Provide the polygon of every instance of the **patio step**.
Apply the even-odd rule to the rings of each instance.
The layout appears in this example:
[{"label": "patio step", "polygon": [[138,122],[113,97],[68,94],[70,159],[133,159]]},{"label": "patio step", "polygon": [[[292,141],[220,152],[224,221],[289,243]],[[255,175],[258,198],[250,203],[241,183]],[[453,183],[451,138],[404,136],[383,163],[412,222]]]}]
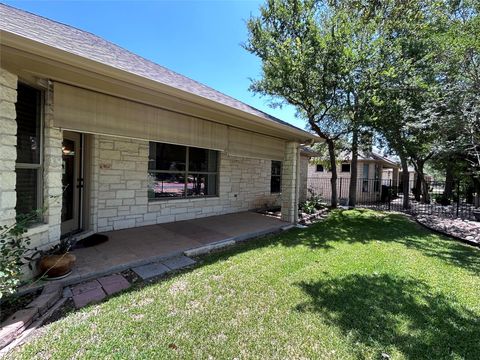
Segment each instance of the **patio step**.
[{"label": "patio step", "polygon": [[186,256],[181,255],[177,256],[163,260],[160,262],[155,262],[145,265],[132,268],[133,271],[144,280],[146,280],[160,276],[161,276],[173,270],[178,270],[192,265],[196,263],[194,260]]},{"label": "patio step", "polygon": [[171,270],[161,263],[156,262],[158,263],[152,263],[145,265],[133,268],[131,269],[143,280],[148,280],[155,277],[161,276],[165,274]]}]

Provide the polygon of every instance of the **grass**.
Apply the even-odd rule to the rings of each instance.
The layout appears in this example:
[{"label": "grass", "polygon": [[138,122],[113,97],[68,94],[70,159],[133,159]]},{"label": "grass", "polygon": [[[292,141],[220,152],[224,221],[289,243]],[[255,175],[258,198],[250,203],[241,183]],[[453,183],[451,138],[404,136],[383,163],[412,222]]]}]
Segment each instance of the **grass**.
[{"label": "grass", "polygon": [[334,212],[324,221],[306,229],[297,229],[240,245],[224,252],[203,257],[197,267],[154,284],[140,286],[102,303],[81,310],[45,327],[41,334],[9,356],[20,359],[50,358],[55,359],[78,358],[105,359],[136,358],[155,359],[176,358],[265,359],[269,358],[378,359],[385,353],[393,359],[479,359],[480,350],[480,251],[429,232],[401,215],[356,210]]}]

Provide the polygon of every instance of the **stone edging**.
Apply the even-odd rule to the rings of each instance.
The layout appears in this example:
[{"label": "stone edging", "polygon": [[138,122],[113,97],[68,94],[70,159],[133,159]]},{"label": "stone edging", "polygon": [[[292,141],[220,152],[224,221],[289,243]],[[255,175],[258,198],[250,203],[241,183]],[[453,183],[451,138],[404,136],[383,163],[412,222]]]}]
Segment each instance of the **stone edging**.
[{"label": "stone edging", "polygon": [[41,294],[31,302],[23,309],[17,311],[3,322],[0,329],[0,349],[5,347],[17,338],[37,319],[45,314],[49,309],[55,305],[62,296],[63,286],[60,284],[48,284],[43,289]]},{"label": "stone edging", "polygon": [[420,221],[415,217],[412,216],[417,223],[429,230],[433,232],[438,234],[443,235],[453,240],[459,241],[465,244],[476,247],[480,247],[480,243],[468,240],[445,232],[427,225]]}]

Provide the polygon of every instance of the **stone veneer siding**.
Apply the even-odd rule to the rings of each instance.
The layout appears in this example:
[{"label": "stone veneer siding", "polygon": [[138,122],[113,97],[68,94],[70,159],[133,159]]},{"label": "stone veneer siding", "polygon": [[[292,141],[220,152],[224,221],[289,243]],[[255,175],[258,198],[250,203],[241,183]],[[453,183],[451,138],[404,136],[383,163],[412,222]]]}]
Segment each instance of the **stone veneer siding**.
[{"label": "stone veneer siding", "polygon": [[[52,128],[53,115],[52,90],[50,88],[44,91],[44,109],[42,118],[43,124],[43,156],[42,191],[44,212],[42,222],[31,227],[26,234],[30,239],[32,247],[47,248],[58,242],[60,238],[62,181],[62,131]],[[15,104],[17,97],[17,76],[5,70],[0,68],[0,225],[10,225],[14,223],[16,215],[15,209],[16,203],[16,179],[15,164],[17,156],[16,143],[17,128]],[[31,271],[25,266],[24,271],[25,278],[31,277]]]},{"label": "stone veneer siding", "polygon": [[298,219],[298,205],[300,185],[297,180],[300,176],[300,155],[299,144],[294,142],[287,142],[285,146],[285,157],[282,169],[282,191],[281,206],[282,210],[281,215],[282,220],[292,223],[296,223]]},{"label": "stone veneer siding", "polygon": [[309,157],[301,154],[300,159],[300,176],[299,180],[300,184],[299,197],[299,201],[300,203],[304,202],[308,199],[309,195],[308,190],[308,177]]},{"label": "stone veneer siding", "polygon": [[220,151],[219,186],[219,197],[183,199],[155,200],[149,202],[147,193],[148,183],[147,177],[148,167],[148,155],[149,149],[147,141],[136,140],[109,136],[95,136],[94,145],[98,147],[94,152],[93,161],[94,171],[98,174],[93,174],[96,183],[92,192],[92,212],[97,215],[92,216],[92,224],[95,230],[99,232],[196,218],[248,210],[268,206],[279,205],[280,194],[270,194],[271,161],[230,156]]},{"label": "stone veneer siding", "polygon": [[[280,205],[294,208],[284,212],[282,219],[292,222],[296,219],[296,208],[295,204],[298,199],[298,186],[295,182],[299,171],[298,165],[299,157],[298,144],[287,143],[282,173],[282,194],[270,194],[271,160],[231,156],[224,152],[220,152],[219,161],[219,192],[218,197],[162,200],[149,201],[147,197],[147,187],[148,141],[100,135],[86,135],[88,149],[86,163],[88,176],[85,195],[88,206],[86,230],[98,232],[218,215]],[[43,131],[43,177],[44,221],[28,230],[28,234],[34,247],[47,248],[58,242],[61,234],[62,180],[62,147],[63,131],[53,127],[54,108],[52,86],[44,90]],[[17,131],[15,105],[17,94],[17,76],[0,67],[0,225],[11,224],[15,222],[16,190],[15,162],[16,158],[16,135]],[[31,277],[31,273],[25,267],[25,278]]]},{"label": "stone veneer siding", "polygon": [[0,68],[0,225],[11,225],[14,221],[15,217],[16,195],[15,189],[16,181],[15,167],[16,157],[16,134],[17,130],[15,105],[17,97],[17,76],[6,71]]}]

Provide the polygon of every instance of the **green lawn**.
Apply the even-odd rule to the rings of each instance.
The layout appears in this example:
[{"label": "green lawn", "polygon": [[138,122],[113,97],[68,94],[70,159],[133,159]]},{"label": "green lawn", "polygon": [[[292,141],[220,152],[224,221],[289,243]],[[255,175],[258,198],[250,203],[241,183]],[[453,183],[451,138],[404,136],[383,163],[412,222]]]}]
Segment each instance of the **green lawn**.
[{"label": "green lawn", "polygon": [[426,231],[401,215],[377,213],[370,211],[339,211],[331,214],[328,219],[306,229],[294,229],[282,234],[252,241],[223,252],[203,257],[197,267],[154,284],[138,287],[102,303],[71,314],[61,320],[46,326],[43,333],[10,356],[24,359],[47,358],[63,359],[70,358],[131,358],[162,359],[167,358],[266,359],[271,358],[380,359],[384,352],[394,359],[480,359],[480,251]]}]

